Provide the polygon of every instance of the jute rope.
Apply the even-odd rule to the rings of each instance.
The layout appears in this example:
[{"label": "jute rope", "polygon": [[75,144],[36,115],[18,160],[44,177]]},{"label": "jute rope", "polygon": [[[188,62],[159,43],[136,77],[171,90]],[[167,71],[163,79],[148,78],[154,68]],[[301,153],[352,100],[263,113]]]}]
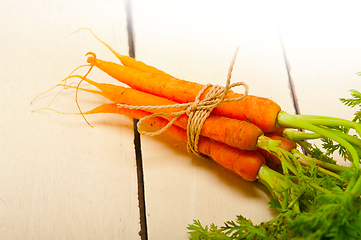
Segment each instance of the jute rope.
[{"label": "jute rope", "polygon": [[[155,136],[160,134],[167,130],[181,115],[186,114],[188,115],[187,132],[187,150],[192,153],[196,154],[197,156],[204,157],[198,150],[198,143],[201,130],[204,123],[214,108],[223,102],[239,101],[245,98],[248,94],[249,86],[243,82],[239,82],[231,84],[230,82],[234,65],[238,51],[237,47],[229,68],[225,87],[209,84],[205,85],[200,91],[196,97],[194,102],[170,105],[152,106],[136,106],[125,104],[116,104],[120,108],[136,109],[145,110],[157,109],[180,108],[184,109],[176,112],[160,113],[155,113],[140,119],[137,124],[138,132],[143,135],[151,136]],[[156,117],[162,117],[165,116],[170,116],[174,118],[163,128],[154,132],[148,132],[141,130],[141,125],[145,120]],[[242,86],[246,89],[244,93],[241,97],[235,98],[226,98],[228,91],[232,88],[238,86]],[[204,99],[200,99],[201,95],[209,88],[210,88]]]}]

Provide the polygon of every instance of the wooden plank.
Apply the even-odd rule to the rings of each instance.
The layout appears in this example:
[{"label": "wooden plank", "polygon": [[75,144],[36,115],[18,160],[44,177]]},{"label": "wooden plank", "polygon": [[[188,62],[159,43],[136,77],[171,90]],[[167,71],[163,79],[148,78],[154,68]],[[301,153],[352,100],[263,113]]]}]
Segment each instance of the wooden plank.
[{"label": "wooden plank", "polygon": [[[322,3],[306,2],[298,4],[285,4],[283,11],[278,14],[281,31],[284,40],[284,44],[291,68],[291,73],[295,86],[300,108],[301,114],[309,114],[331,116],[338,117],[351,120],[356,110],[345,106],[339,101],[339,98],[350,98],[349,89],[355,89],[360,91],[361,87],[360,77],[355,74],[361,70],[361,48],[360,44],[361,40],[361,34],[357,29],[361,18],[359,14],[357,5],[351,4],[328,4],[326,8]],[[341,164],[346,164],[338,154],[333,156],[339,160]],[[314,141],[318,146],[322,146],[320,141]]]},{"label": "wooden plank", "polygon": [[[133,139],[133,123],[131,119],[117,116],[90,116],[86,118],[95,128],[90,128],[80,116],[60,115],[48,111],[30,112],[35,109],[47,106],[60,88],[41,97],[30,106],[30,101],[38,94],[59,83],[76,67],[86,62],[85,53],[93,50],[100,57],[114,60],[113,56],[86,31],[65,37],[70,33],[81,27],[89,27],[117,49],[127,51],[126,21],[123,1],[92,2],[84,1],[28,1],[14,0],[0,3],[0,17],[2,28],[0,70],[1,74],[0,105],[1,112],[0,121],[0,239],[139,239],[139,213],[137,195],[137,185]],[[69,89],[64,91],[52,102],[51,107],[58,110],[68,112],[78,112],[75,102],[75,92]],[[79,93],[79,102],[83,110],[96,106],[105,100],[89,94]],[[112,81],[102,73],[93,71],[89,77],[101,81]],[[88,69],[81,69],[78,73],[83,73]]]},{"label": "wooden plank", "polygon": [[[184,1],[177,3],[166,1],[151,2],[147,1],[134,1],[132,6],[134,23],[136,58],[161,69],[177,77],[202,83],[225,85],[228,68],[237,45],[241,48],[234,68],[232,81],[246,81],[250,87],[250,93],[271,98],[281,105],[286,112],[294,113],[276,21],[272,12],[272,3],[261,9],[257,4],[240,1],[225,1],[221,3],[197,1]],[[186,227],[195,219],[200,219],[203,224],[214,223],[220,225],[225,221],[234,219],[236,215],[242,214],[256,223],[270,219],[276,215],[268,209],[268,197],[266,188],[255,182],[247,182],[229,173],[212,161],[198,158],[187,153],[185,144],[175,141],[164,135],[156,137],[142,137],[142,150],[144,169],[148,235],[149,239],[163,239],[171,236],[175,239],[184,239],[188,237]],[[244,92],[240,87],[234,91]]]}]

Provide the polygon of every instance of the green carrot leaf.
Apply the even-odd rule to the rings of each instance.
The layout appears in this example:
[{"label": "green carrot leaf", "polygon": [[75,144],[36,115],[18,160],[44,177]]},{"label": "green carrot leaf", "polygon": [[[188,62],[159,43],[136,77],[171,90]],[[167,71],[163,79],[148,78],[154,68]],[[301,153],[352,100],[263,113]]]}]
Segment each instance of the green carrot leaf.
[{"label": "green carrot leaf", "polygon": [[281,204],[280,204],[279,200],[275,199],[276,198],[271,197],[269,203],[269,207],[270,209],[274,209],[278,211],[280,211],[282,208]]},{"label": "green carrot leaf", "polygon": [[[340,98],[340,101],[345,104],[345,105],[353,108],[353,107],[357,106],[361,107],[361,93],[358,91],[353,89],[351,90],[350,90],[352,98]],[[353,120],[355,122],[360,122],[361,124],[361,110],[359,110],[354,114],[355,116]],[[360,74],[359,72],[359,76],[361,76]]]},{"label": "green carrot leaf", "polygon": [[231,237],[231,239],[263,239],[267,237],[268,237],[268,235],[266,229],[261,225],[253,225],[253,223],[242,216],[238,215],[240,216],[237,216],[236,222],[232,221],[225,222],[225,226],[221,227],[225,233]]},{"label": "green carrot leaf", "polygon": [[346,105],[347,106],[351,107],[360,106],[361,104],[361,93],[358,91],[353,89],[351,90],[350,90],[352,98],[340,98],[340,101]]},{"label": "green carrot leaf", "polygon": [[[331,163],[336,164],[336,161],[331,157],[327,155],[323,153],[321,149],[320,149],[315,145],[308,144],[308,152],[312,158],[314,158],[322,161]],[[331,148],[334,149],[334,147]]]},{"label": "green carrot leaf", "polygon": [[210,227],[206,226],[204,228],[199,220],[193,220],[193,224],[188,224],[190,225],[186,228],[191,231],[187,232],[191,235],[190,239],[193,240],[202,240],[206,239],[223,240],[228,240],[232,238],[227,237],[222,231],[222,229],[219,229],[215,224],[211,224]]},{"label": "green carrot leaf", "polygon": [[349,153],[345,147],[344,147],[340,144],[335,144],[334,141],[328,138],[321,138],[321,139],[323,143],[323,147],[326,151],[326,155],[330,155],[335,152],[338,151],[338,154],[345,159],[350,158]]}]

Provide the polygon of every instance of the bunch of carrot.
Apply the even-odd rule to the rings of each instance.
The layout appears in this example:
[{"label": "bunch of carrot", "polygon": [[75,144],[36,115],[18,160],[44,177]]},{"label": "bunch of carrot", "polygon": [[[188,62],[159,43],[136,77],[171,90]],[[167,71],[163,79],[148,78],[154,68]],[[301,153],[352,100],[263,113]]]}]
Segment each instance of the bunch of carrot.
[{"label": "bunch of carrot", "polygon": [[[360,124],[341,119],[318,116],[296,116],[285,113],[275,102],[269,99],[250,95],[246,95],[241,101],[225,101],[213,109],[203,125],[200,134],[197,147],[200,154],[211,158],[227,169],[237,174],[246,180],[251,181],[259,180],[267,186],[278,200],[282,203],[284,208],[298,209],[297,199],[299,195],[292,186],[291,174],[297,175],[298,171],[292,161],[301,159],[300,163],[307,165],[311,162],[317,163],[324,172],[328,174],[327,165],[316,159],[310,158],[302,154],[296,149],[297,143],[303,144],[305,140],[323,137],[336,141],[346,148],[353,160],[354,167],[359,165],[358,149],[361,145],[359,139],[347,136],[334,129],[337,126],[353,127],[360,135],[361,131]],[[184,111],[183,105],[194,101],[204,86],[201,84],[179,79],[144,63],[117,53],[108,45],[97,38],[113,52],[122,64],[100,60],[93,54],[86,59],[90,66],[98,68],[119,81],[129,86],[129,88],[111,84],[95,82],[83,76],[71,75],[67,78],[78,78],[96,87],[98,91],[79,87],[80,83],[76,87],[65,84],[61,85],[101,95],[114,103],[104,104],[86,112],[81,112],[81,115],[103,113],[124,114],[136,119],[141,119],[160,129],[167,127],[165,131],[171,136],[181,141],[188,141],[187,132],[189,117],[185,112],[179,115],[169,114]],[[243,95],[229,90],[224,99],[239,98]],[[287,134],[283,134],[285,128],[290,129],[305,129],[313,132],[311,133],[300,132],[295,130],[287,130]],[[282,186],[285,191],[275,191],[275,178],[278,178],[278,187]],[[209,89],[208,87],[200,96],[200,100],[205,99]],[[277,165],[281,165],[281,170],[275,171]],[[153,106],[166,106],[165,108],[159,109]],[[146,106],[141,109],[136,109],[136,106]],[[267,167],[267,163],[271,168]]]}]

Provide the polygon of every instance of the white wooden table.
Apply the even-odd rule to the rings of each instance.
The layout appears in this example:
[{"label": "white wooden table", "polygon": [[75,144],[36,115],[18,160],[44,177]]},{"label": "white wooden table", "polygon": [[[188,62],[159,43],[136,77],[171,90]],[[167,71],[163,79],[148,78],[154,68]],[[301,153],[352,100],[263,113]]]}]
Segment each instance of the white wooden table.
[{"label": "white wooden table", "polygon": [[[342,105],[337,98],[349,96],[349,89],[361,90],[361,78],[355,74],[361,70],[361,37],[359,29],[360,16],[356,5],[325,5],[307,2],[291,5],[285,1],[189,1],[156,1],[132,0],[129,12],[123,0],[111,1],[30,1],[0,1],[0,112],[0,240],[27,239],[142,239],[183,239],[189,238],[186,228],[194,219],[200,219],[203,224],[215,223],[219,225],[241,214],[257,223],[271,219],[277,214],[268,210],[269,195],[263,186],[255,182],[247,182],[232,175],[213,162],[187,154],[184,144],[171,139],[165,135],[151,138],[141,136],[141,150],[143,169],[144,202],[138,200],[138,183],[132,119],[123,116],[97,115],[86,117],[95,128],[89,127],[79,115],[62,115],[44,111],[31,113],[35,108],[46,107],[51,101],[51,107],[64,112],[77,112],[74,90],[65,90],[52,102],[57,90],[44,95],[30,106],[30,101],[37,95],[61,82],[74,68],[85,63],[85,53],[92,50],[101,59],[117,61],[113,55],[87,32],[83,31],[66,36],[81,27],[89,27],[101,38],[122,54],[128,54],[127,16],[131,16],[136,58],[178,77],[198,82],[224,85],[229,65],[236,46],[240,47],[233,74],[233,81],[246,81],[252,94],[273,98],[287,113],[295,113],[284,54],[287,58],[301,114],[327,115],[351,119],[354,111]],[[102,103],[104,98],[82,93],[79,97],[82,109],[89,109]],[[116,83],[103,73],[94,69],[89,78],[102,82]],[[139,203],[145,206],[145,216],[139,212]],[[86,69],[80,69],[79,73],[85,73]]]}]

